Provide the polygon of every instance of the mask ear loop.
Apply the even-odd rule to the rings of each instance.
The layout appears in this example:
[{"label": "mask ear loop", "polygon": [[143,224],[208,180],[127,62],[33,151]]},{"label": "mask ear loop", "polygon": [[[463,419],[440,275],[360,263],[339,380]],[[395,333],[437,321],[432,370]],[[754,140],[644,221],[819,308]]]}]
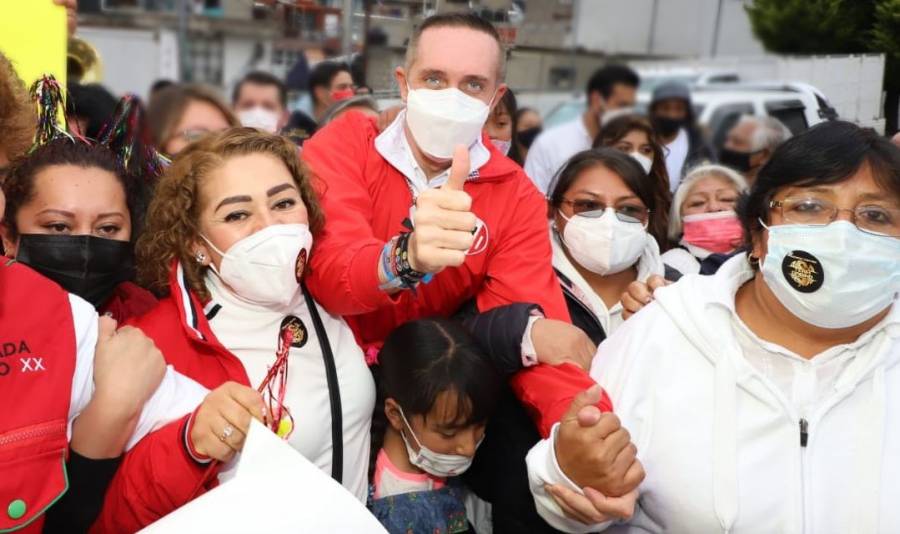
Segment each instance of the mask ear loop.
[{"label": "mask ear loop", "polygon": [[423,448],[422,444],[418,439],[410,424],[406,418],[402,408],[398,405],[398,410],[404,423],[409,431],[409,432],[416,444],[419,447],[420,453]]}]

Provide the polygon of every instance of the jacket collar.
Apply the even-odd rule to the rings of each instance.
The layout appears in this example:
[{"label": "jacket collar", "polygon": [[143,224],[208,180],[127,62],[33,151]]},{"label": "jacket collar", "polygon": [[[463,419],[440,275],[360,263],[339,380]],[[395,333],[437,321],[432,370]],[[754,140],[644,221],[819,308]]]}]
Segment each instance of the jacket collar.
[{"label": "jacket collar", "polygon": [[223,348],[214,335],[209,324],[209,319],[217,313],[219,305],[212,302],[202,303],[194,292],[189,287],[183,267],[178,260],[173,260],[170,268],[169,287],[171,297],[179,311],[181,322],[185,331],[191,339]]},{"label": "jacket collar", "polygon": [[[375,149],[387,162],[407,178],[420,191],[428,187],[438,187],[445,182],[449,171],[428,182],[416,176],[422,173],[414,159],[404,128],[406,111],[402,110],[388,127],[375,137]],[[470,148],[470,173],[467,181],[474,182],[497,181],[512,177],[515,173],[517,166],[493,147],[486,134],[482,131],[482,136]]]}]

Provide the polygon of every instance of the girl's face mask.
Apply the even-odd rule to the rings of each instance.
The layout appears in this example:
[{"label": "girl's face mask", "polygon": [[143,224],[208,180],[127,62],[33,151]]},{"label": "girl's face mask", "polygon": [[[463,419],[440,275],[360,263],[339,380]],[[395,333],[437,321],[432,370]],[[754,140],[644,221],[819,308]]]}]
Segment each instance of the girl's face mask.
[{"label": "girl's face mask", "polygon": [[[418,453],[414,450],[407,438],[405,432],[401,431],[401,436],[407,449],[409,460],[411,464],[434,476],[446,478],[463,474],[471,465],[474,458],[466,456],[437,453],[424,446],[413,431],[401,408],[397,406],[407,430],[418,447]],[[476,446],[476,450],[483,440],[483,436]]]}]

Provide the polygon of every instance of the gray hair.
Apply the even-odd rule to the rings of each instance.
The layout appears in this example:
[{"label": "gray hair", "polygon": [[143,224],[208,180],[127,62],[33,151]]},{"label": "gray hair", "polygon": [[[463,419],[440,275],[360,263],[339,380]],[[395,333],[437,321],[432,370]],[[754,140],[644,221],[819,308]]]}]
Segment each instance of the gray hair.
[{"label": "gray hair", "polygon": [[723,178],[731,182],[739,194],[745,192],[748,186],[743,176],[732,169],[718,164],[701,164],[691,169],[682,180],[674,195],[670,210],[669,227],[669,238],[673,241],[678,241],[683,233],[683,219],[681,206],[689,195],[694,186],[699,180],[709,177]]},{"label": "gray hair", "polygon": [[771,116],[742,115],[737,125],[752,124],[755,128],[751,138],[752,151],[755,152],[768,149],[770,152],[792,137],[791,131],[778,119]]},{"label": "gray hair", "polygon": [[335,118],[350,108],[368,108],[377,113],[380,111],[376,100],[372,97],[368,95],[357,95],[357,96],[337,102],[328,109],[320,122],[320,127],[332,122]]}]

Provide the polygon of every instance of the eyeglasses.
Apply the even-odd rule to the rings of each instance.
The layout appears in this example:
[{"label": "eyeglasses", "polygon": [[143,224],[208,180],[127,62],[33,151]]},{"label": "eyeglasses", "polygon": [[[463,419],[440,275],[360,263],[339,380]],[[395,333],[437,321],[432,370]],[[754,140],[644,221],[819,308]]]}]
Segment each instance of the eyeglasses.
[{"label": "eyeglasses", "polygon": [[[562,203],[566,204],[571,206],[574,214],[590,218],[598,218],[602,216],[607,208],[603,203],[597,201],[586,199],[578,199],[574,200],[562,199]],[[616,217],[623,222],[638,223],[642,223],[646,222],[651,210],[636,204],[626,204],[614,208]]]},{"label": "eyeglasses", "polygon": [[883,236],[900,237],[900,209],[876,205],[861,205],[851,209],[842,209],[827,200],[811,197],[795,197],[769,203],[770,208],[779,208],[782,218],[787,222],[797,224],[813,226],[824,226],[836,220],[839,212],[847,211],[853,214],[852,221],[860,231]]}]

